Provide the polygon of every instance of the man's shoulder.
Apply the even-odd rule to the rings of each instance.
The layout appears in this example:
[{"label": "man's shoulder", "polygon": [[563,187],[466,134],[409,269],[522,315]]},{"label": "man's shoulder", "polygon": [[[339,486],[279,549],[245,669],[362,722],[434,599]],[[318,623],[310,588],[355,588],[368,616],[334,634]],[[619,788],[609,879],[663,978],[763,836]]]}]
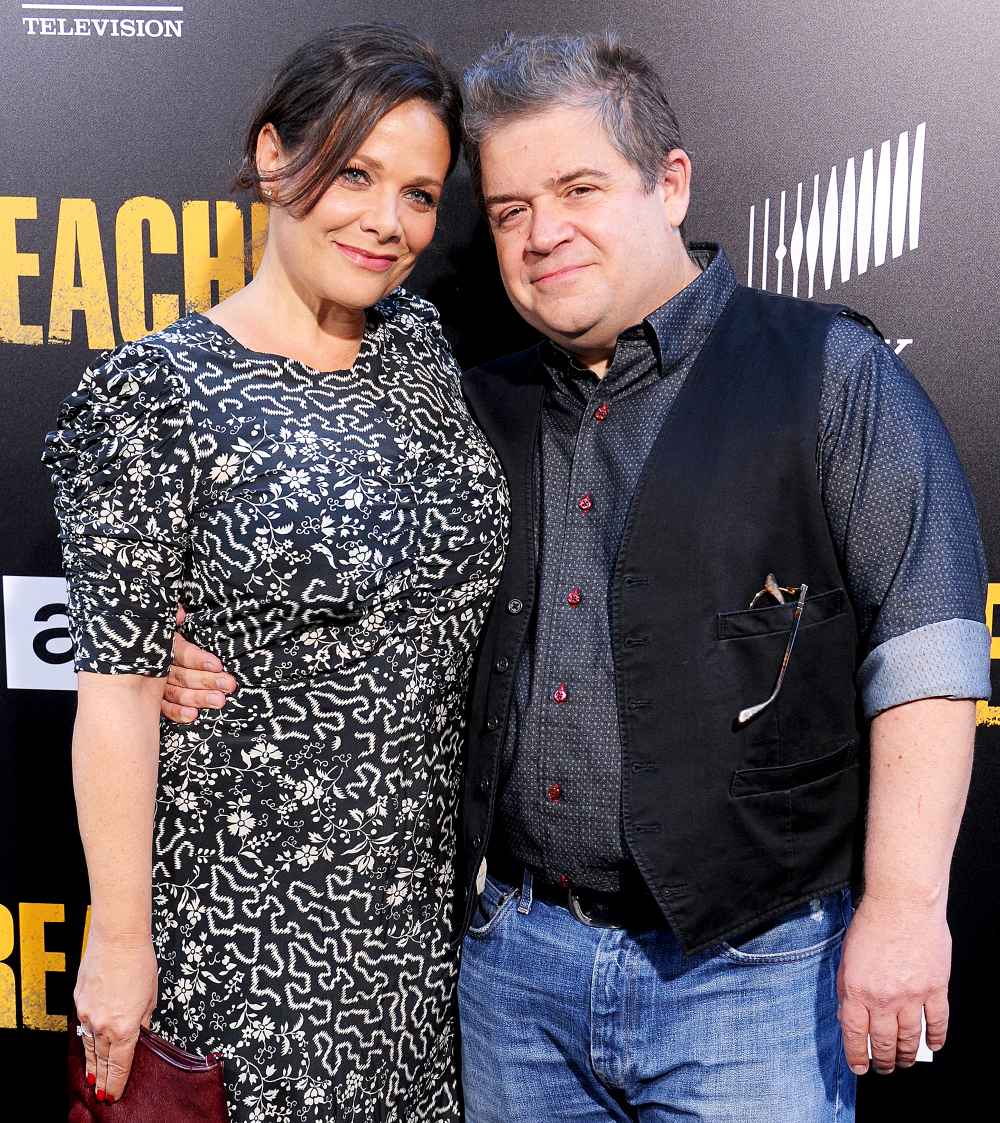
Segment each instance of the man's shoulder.
[{"label": "man's shoulder", "polygon": [[540,383],[543,375],[540,356],[540,344],[535,344],[519,352],[501,356],[477,364],[463,371],[463,383],[483,387],[494,385],[526,386]]},{"label": "man's shoulder", "polygon": [[780,322],[791,321],[808,321],[825,322],[832,329],[845,330],[849,333],[859,332],[861,336],[874,337],[880,341],[883,337],[879,329],[869,317],[847,305],[823,302],[784,295],[739,285],[736,290],[738,297],[757,309],[758,313],[764,313]]},{"label": "man's shoulder", "polygon": [[496,446],[498,440],[506,440],[514,432],[520,432],[521,422],[530,417],[541,401],[544,373],[537,344],[522,351],[487,361],[465,370],[462,379],[462,389],[466,402],[477,421],[492,438]]}]

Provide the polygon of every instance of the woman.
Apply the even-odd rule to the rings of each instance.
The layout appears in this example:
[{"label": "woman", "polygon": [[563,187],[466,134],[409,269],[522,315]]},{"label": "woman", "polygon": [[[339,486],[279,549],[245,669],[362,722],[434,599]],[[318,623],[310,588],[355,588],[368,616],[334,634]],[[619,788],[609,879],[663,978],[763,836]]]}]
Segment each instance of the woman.
[{"label": "woman", "polygon": [[[73,752],[75,790],[91,885],[93,921],[74,996],[98,1096],[120,1096],[141,1022],[190,1050],[224,1054],[232,1120],[413,1121],[459,1118],[453,1012],[457,966],[451,905],[464,696],[472,658],[506,545],[507,496],[498,463],[462,403],[457,369],[432,306],[397,289],[432,238],[441,189],[457,158],[460,94],[436,54],[401,30],[358,25],[325,33],[301,48],[282,67],[250,127],[241,178],[271,205],[268,240],[255,280],[206,314],[191,313],[166,329],[102,357],[63,404],[44,454],[55,483],[80,691]],[[187,726],[157,723],[178,600],[185,604],[187,638],[220,656],[234,676],[225,711],[204,711]]]}]

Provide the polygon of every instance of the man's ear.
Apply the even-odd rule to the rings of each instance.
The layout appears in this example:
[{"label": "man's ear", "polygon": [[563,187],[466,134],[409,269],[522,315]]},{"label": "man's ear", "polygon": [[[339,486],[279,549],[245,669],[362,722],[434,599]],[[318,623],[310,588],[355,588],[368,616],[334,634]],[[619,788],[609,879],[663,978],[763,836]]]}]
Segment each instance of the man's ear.
[{"label": "man's ear", "polygon": [[671,226],[679,228],[686,217],[690,202],[692,167],[690,158],[683,148],[674,148],[662,160],[659,186],[663,197],[667,218]]}]

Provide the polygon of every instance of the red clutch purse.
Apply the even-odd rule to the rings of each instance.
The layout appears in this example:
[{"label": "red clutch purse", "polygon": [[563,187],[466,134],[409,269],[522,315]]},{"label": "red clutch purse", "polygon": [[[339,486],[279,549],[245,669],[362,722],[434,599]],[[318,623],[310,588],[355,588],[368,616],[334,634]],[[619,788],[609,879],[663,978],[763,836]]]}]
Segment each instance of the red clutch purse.
[{"label": "red clutch purse", "polygon": [[223,1059],[215,1054],[204,1057],[186,1052],[143,1027],[135,1049],[131,1071],[121,1098],[110,1105],[98,1100],[86,1081],[86,1064],[82,1039],[77,1036],[75,1016],[70,1016],[68,1069],[69,1123],[228,1123],[223,1076]]}]

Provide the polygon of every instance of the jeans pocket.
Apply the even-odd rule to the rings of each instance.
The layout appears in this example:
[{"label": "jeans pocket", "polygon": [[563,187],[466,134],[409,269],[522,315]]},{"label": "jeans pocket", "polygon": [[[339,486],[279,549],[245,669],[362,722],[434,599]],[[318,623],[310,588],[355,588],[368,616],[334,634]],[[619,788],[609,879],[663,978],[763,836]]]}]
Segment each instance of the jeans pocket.
[{"label": "jeans pocket", "polygon": [[484,938],[495,928],[499,921],[509,910],[517,894],[517,890],[497,882],[487,875],[483,891],[478,897],[467,934],[475,938]]},{"label": "jeans pocket", "polygon": [[720,953],[730,960],[744,964],[772,964],[796,961],[813,957],[833,948],[843,939],[849,918],[849,889],[841,889],[795,906],[771,927],[734,943],[723,941],[720,946]]}]

